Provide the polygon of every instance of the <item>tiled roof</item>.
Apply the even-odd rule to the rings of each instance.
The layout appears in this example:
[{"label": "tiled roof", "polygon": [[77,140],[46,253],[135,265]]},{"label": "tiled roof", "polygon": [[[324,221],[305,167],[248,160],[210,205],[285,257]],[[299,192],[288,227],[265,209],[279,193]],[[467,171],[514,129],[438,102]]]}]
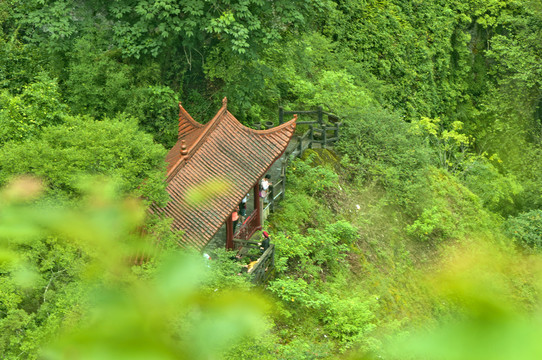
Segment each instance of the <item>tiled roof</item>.
[{"label": "tiled roof", "polygon": [[[285,150],[295,130],[295,118],[284,124],[268,130],[253,130],[242,125],[227,109],[227,102],[224,98],[222,107],[211,121],[204,125],[196,123],[180,104],[179,133],[178,141],[165,158],[168,162],[167,189],[170,195],[170,200],[167,206],[163,208],[153,207],[151,211],[173,217],[173,229],[184,230],[184,234],[180,243],[201,249],[209,242],[241,200],[265,173],[276,159],[280,157]],[[192,202],[190,194],[199,192],[197,197],[204,200]],[[213,183],[217,191],[213,193]]]}]

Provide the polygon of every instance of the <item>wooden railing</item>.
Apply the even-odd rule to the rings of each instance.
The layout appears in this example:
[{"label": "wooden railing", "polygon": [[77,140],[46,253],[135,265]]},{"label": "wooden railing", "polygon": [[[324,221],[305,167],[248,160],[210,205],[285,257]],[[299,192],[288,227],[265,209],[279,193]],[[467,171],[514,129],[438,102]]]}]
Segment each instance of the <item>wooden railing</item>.
[{"label": "wooden railing", "polygon": [[[273,276],[275,272],[274,263],[275,249],[275,245],[271,243],[264,253],[259,257],[257,262],[248,272],[251,276],[251,281],[256,284],[261,284],[265,283]],[[260,248],[257,242],[240,240],[234,240],[238,251],[240,253],[247,249],[258,249]]]},{"label": "wooden railing", "polygon": [[[297,121],[296,125],[309,125],[309,129],[302,135],[298,139],[298,145],[287,157],[296,156],[294,157],[301,156],[304,150],[308,148],[313,148],[313,144],[321,144],[324,148],[338,140],[340,135],[340,128],[342,124],[338,116],[331,113],[325,112],[320,106],[317,110],[307,111],[285,111],[281,106],[279,109],[279,124],[283,124],[284,115],[291,115],[295,114],[302,115],[317,115],[317,119],[310,121]],[[324,115],[327,116],[327,123],[324,119]]]},{"label": "wooden railing", "polygon": [[258,213],[259,209],[255,209],[252,213],[244,222],[239,229],[234,235],[234,239],[239,239],[243,240],[248,241],[256,231],[262,229],[258,222]]},{"label": "wooden railing", "polygon": [[[317,115],[317,119],[310,121],[296,121],[297,125],[309,125],[309,129],[296,139],[298,142],[296,147],[285,152],[285,155],[282,157],[281,168],[279,179],[270,186],[268,198],[269,202],[264,206],[262,216],[262,221],[265,220],[269,213],[274,211],[278,200],[283,200],[286,186],[286,169],[289,159],[295,157],[300,157],[306,149],[314,147],[314,144],[321,144],[324,148],[338,140],[340,136],[340,128],[342,124],[337,116],[331,113],[325,112],[320,106],[317,110],[307,111],[285,111],[281,106],[279,109],[279,123],[282,124],[285,115],[291,115],[295,114],[302,115]],[[327,116],[327,122],[324,121],[324,116]]]},{"label": "wooden railing", "polygon": [[272,277],[275,271],[274,264],[274,258],[275,248],[274,244],[270,244],[266,251],[261,256],[258,261],[252,269],[248,271],[252,276],[252,282],[256,284],[260,284],[265,283]]}]

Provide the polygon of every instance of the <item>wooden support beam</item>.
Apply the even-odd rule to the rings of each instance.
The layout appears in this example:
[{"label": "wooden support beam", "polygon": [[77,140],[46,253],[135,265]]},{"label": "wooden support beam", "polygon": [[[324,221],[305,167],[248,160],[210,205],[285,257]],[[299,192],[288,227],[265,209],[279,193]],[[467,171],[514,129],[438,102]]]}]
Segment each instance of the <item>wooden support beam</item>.
[{"label": "wooden support beam", "polygon": [[226,249],[229,250],[233,250],[234,248],[233,235],[233,225],[232,214],[230,214],[227,219],[226,222]]}]

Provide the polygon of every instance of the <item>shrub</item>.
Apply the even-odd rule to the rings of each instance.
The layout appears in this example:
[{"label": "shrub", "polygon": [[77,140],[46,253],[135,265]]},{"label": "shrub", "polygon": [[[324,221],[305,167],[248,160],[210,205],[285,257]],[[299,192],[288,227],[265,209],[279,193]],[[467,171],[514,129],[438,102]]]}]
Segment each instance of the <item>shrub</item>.
[{"label": "shrub", "polygon": [[418,203],[421,191],[425,186],[425,169],[429,163],[429,150],[423,143],[420,137],[408,132],[409,125],[397,115],[378,108],[367,108],[354,118],[346,119],[337,148],[340,153],[348,156],[351,165],[356,167],[357,176],[366,181],[375,181],[386,189],[390,198],[397,204],[405,206],[407,210],[411,210]]},{"label": "shrub", "polygon": [[340,349],[343,351],[355,345],[367,345],[366,342],[370,339],[368,335],[376,326],[374,323],[375,318],[374,309],[376,305],[376,301],[374,298],[364,299],[358,296],[345,298],[336,298],[330,303],[326,310],[323,318],[325,325],[325,329],[333,338],[337,339],[340,345]]},{"label": "shrub", "polygon": [[431,196],[431,200],[427,203],[426,207],[411,225],[407,226],[406,231],[421,240],[443,240],[451,238],[459,238],[472,231],[479,231],[492,229],[498,225],[499,217],[487,211],[482,205],[480,199],[454,177],[443,170],[433,169],[429,173],[428,192]]},{"label": "shrub", "polygon": [[9,142],[0,148],[0,184],[7,182],[12,175],[32,174],[43,178],[50,187],[50,192],[62,198],[73,198],[81,193],[80,189],[82,180],[96,176],[109,176],[115,180],[122,193],[133,193],[150,201],[167,201],[164,179],[164,148],[153,142],[151,136],[139,130],[136,122],[131,119],[116,118],[97,121],[87,117],[66,118],[66,124],[44,127],[38,137],[21,143]]},{"label": "shrub", "polygon": [[514,175],[504,175],[500,173],[496,167],[483,158],[481,158],[469,165],[469,166],[463,174],[465,183],[472,192],[479,196],[484,206],[490,210],[502,214],[508,214],[514,211],[515,206],[515,202],[518,196],[523,190],[523,188]]},{"label": "shrub", "polygon": [[338,176],[330,166],[322,165],[314,165],[323,160],[318,156],[316,152],[312,152],[305,160],[296,158],[288,168],[288,181],[293,182],[292,186],[297,188],[303,191],[307,194],[311,196],[335,189],[338,187]]},{"label": "shrub", "polygon": [[505,225],[506,230],[509,235],[521,243],[522,245],[534,248],[538,250],[542,248],[542,210],[531,210],[533,211],[526,212],[514,217],[508,219]]},{"label": "shrub", "polygon": [[60,100],[57,82],[43,74],[38,77],[36,82],[24,87],[21,95],[14,96],[5,90],[0,92],[0,145],[10,140],[19,141],[39,135],[43,128],[48,126],[60,124],[64,122],[67,111],[67,107]]}]

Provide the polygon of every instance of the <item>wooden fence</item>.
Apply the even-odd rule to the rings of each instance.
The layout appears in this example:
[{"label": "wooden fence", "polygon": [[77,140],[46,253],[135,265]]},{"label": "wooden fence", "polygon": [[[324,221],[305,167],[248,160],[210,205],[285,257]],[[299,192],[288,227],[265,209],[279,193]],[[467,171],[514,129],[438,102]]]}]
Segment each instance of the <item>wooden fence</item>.
[{"label": "wooden fence", "polygon": [[[264,253],[259,257],[258,261],[248,272],[252,277],[252,282],[256,284],[263,284],[267,282],[275,273],[274,263],[275,251],[275,245],[271,243]],[[259,249],[258,243],[253,241],[248,241],[236,239],[234,242],[239,253],[241,254],[245,251],[252,249]]]}]

